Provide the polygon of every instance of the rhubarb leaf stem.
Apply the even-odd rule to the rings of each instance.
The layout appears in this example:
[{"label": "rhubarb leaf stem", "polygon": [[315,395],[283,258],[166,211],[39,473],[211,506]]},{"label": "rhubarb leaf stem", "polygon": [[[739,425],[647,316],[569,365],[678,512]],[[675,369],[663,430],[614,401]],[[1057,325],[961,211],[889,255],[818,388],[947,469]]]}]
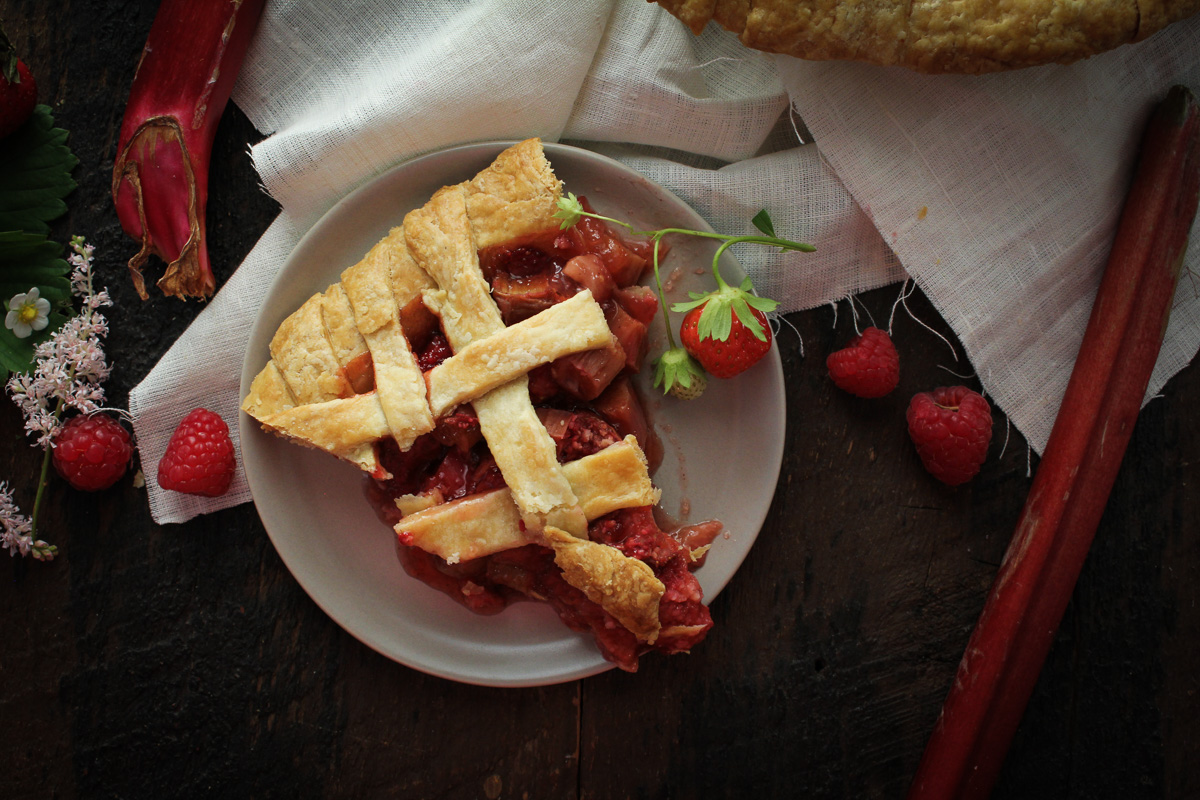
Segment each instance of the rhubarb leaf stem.
[{"label": "rhubarb leaf stem", "polygon": [[988,797],[1038,678],[1100,522],[1149,383],[1169,316],[1188,236],[1200,199],[1200,112],[1189,90],[1175,86],[1151,116],[1141,146],[1135,175],[1124,205],[1113,245],[1057,418],[1011,541],[927,745],[909,793],[910,800]]}]

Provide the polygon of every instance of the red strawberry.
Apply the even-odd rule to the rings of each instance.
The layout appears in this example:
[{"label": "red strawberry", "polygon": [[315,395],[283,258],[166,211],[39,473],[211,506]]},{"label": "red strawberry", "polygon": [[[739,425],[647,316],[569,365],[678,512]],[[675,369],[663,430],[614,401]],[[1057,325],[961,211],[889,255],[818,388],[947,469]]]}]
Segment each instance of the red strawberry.
[{"label": "red strawberry", "polygon": [[992,421],[990,405],[981,395],[963,386],[936,388],[932,393],[919,393],[913,397],[906,415],[909,432],[924,466],[937,479],[952,486],[964,483],[976,475],[986,457],[992,431]]},{"label": "red strawberry", "polygon": [[718,378],[730,378],[748,369],[760,360],[770,349],[773,338],[764,313],[754,308],[748,309],[758,323],[760,331],[758,335],[735,315],[731,317],[728,335],[723,339],[712,336],[705,337],[700,334],[700,321],[706,306],[699,306],[688,312],[684,319],[680,332],[680,340],[684,348],[699,361],[708,373]]},{"label": "red strawberry", "polygon": [[107,414],[97,413],[89,415],[80,415],[70,418],[57,433],[53,441],[52,461],[57,472],[76,490],[97,491],[111,487],[124,475],[132,454],[129,431]]},{"label": "red strawberry", "polygon": [[874,327],[869,327],[850,341],[848,346],[829,355],[826,363],[831,379],[841,389],[862,398],[878,398],[890,393],[899,383],[899,359],[894,344],[886,332]]},{"label": "red strawberry", "polygon": [[12,47],[4,33],[0,29],[0,139],[4,138],[21,126],[31,115],[36,104],[37,86],[32,74],[24,62],[17,59]]},{"label": "red strawberry", "polygon": [[236,467],[234,451],[227,426],[221,416],[200,407],[183,418],[169,440],[166,452],[159,463],[157,478],[160,488],[184,493],[214,497],[222,495],[230,488]]},{"label": "red strawberry", "polygon": [[717,288],[707,293],[689,292],[690,302],[672,304],[672,311],[686,313],[680,332],[681,345],[712,375],[719,378],[730,378],[744,371],[760,360],[770,350],[772,335],[765,314],[778,306],[777,301],[754,295],[750,277],[745,278],[739,287],[730,285],[723,280],[714,261],[712,271]]}]

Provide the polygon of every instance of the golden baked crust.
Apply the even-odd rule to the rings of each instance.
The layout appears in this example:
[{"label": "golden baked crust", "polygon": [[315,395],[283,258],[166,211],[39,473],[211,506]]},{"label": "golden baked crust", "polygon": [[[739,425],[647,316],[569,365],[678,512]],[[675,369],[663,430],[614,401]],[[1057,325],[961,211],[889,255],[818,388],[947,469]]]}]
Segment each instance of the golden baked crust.
[{"label": "golden baked crust", "polygon": [[[242,408],[259,420],[265,429],[301,445],[321,450],[354,464],[375,477],[386,478],[389,474],[379,465],[373,443],[392,432],[376,394],[372,392],[347,398],[338,398],[324,402],[298,405],[261,416],[255,416],[260,411],[258,401],[249,394]],[[270,365],[258,376],[268,372]]]},{"label": "golden baked crust", "polygon": [[[562,189],[536,139],[509,148],[472,180],[440,189],[424,206],[413,211],[323,293],[315,294],[281,324],[270,344],[271,357],[251,386],[241,407],[273,433],[349,461],[378,478],[388,478],[377,458],[375,443],[390,436],[403,452],[455,407],[470,402],[506,488],[444,502],[440,490],[396,499],[403,518],[394,528],[401,542],[455,563],[536,542],[552,547],[565,579],[623,623],[643,642],[653,642],[659,631],[657,608],[664,587],[645,563],[587,539],[587,521],[617,510],[656,504],[660,496],[650,479],[646,458],[633,436],[569,464],[559,464],[557,447],[530,401],[527,372],[564,356],[614,345],[616,341],[601,307],[587,289],[507,327],[479,265],[479,249],[556,229],[554,214]],[[409,337],[429,328],[420,315],[435,316],[454,354],[424,375],[410,347]]]},{"label": "golden baked crust", "polygon": [[270,344],[271,357],[299,403],[313,403],[350,395],[354,393],[342,370],[342,366],[329,340],[324,315],[324,293],[312,297],[280,325]]},{"label": "golden baked crust", "polygon": [[464,185],[467,207],[476,244],[480,249],[505,242],[524,234],[556,227],[558,222],[554,217],[563,184],[554,174],[537,139],[529,139],[505,150],[493,163]]},{"label": "golden baked crust", "polygon": [[[479,266],[477,241],[468,210],[468,190],[460,185],[441,188],[425,206],[407,214],[404,225],[410,250],[417,264],[435,279],[441,289],[435,301],[445,335],[456,353],[506,327]],[[481,431],[530,528],[539,529],[550,520],[578,535],[583,535],[587,524],[557,460],[556,446],[538,418],[529,397],[527,379],[522,376],[472,401]],[[520,214],[515,224],[504,223],[505,240],[530,232],[524,225],[525,214]],[[507,191],[515,181],[489,180]],[[487,212],[488,224],[498,225],[494,211]]]},{"label": "golden baked crust", "polygon": [[250,415],[258,419],[292,408],[298,403],[278,367],[274,361],[269,361],[254,379],[243,407]]},{"label": "golden baked crust", "polygon": [[341,284],[353,310],[353,318],[371,354],[375,390],[392,435],[402,451],[410,448],[417,437],[433,429],[434,417],[427,404],[424,378],[401,328],[398,305],[391,288],[391,262],[395,258],[393,251],[402,244],[389,236],[373,248],[362,261],[344,271],[341,276]]},{"label": "golden baked crust", "polygon": [[[474,559],[530,543],[529,535],[521,527],[521,515],[509,489],[505,488],[444,503],[439,500],[423,500],[419,495],[407,495],[396,506],[411,509],[395,527],[395,531],[404,543],[417,546],[452,563]],[[563,465],[563,469],[588,522],[616,510],[657,504],[661,495],[651,482],[645,457],[632,435],[598,452]]]},{"label": "golden baked crust", "polygon": [[756,49],[814,60],[840,59],[903,66],[925,73],[984,73],[1052,63],[1069,63],[1148,37],[1169,24],[1200,11],[1200,0],[657,0],[697,34],[712,20],[738,34],[744,44]]},{"label": "golden baked crust", "polygon": [[659,490],[652,485],[646,458],[635,437],[629,434],[625,439],[589,456],[564,464],[563,470],[578,498],[580,505],[589,521],[616,510],[658,504],[660,497]]},{"label": "golden baked crust", "polygon": [[603,311],[587,289],[537,315],[500,330],[485,338],[473,341],[436,367],[428,374],[429,404],[435,416],[440,416],[459,404],[521,377],[535,367],[569,354],[604,346],[614,339]]},{"label": "golden baked crust", "polygon": [[584,592],[588,599],[599,605],[642,641],[653,645],[661,629],[658,611],[665,587],[645,562],[625,555],[613,547],[573,536],[552,526],[547,526],[543,534],[546,541],[554,550],[556,563],[560,568],[567,583]]},{"label": "golden baked crust", "polygon": [[321,308],[326,334],[336,360],[344,368],[354,360],[363,356],[367,351],[367,345],[356,323],[355,316],[346,293],[340,284],[334,284],[322,295]]},{"label": "golden baked crust", "polygon": [[394,528],[401,542],[438,556],[450,564],[467,561],[528,544],[529,540],[521,526],[521,515],[507,487],[469,496],[446,503],[435,503],[423,510],[406,515]]}]

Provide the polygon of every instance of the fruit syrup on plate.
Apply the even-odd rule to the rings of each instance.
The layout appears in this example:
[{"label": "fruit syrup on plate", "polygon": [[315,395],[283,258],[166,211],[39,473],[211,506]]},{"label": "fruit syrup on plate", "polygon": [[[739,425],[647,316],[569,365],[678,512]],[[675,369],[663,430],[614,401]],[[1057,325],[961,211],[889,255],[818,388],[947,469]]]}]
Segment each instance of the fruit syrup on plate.
[{"label": "fruit syrup on plate", "polygon": [[[506,325],[515,324],[588,288],[601,306],[616,341],[608,347],[565,356],[528,373],[530,394],[542,422],[556,444],[561,464],[593,454],[633,434],[642,447],[652,476],[663,459],[663,446],[629,377],[640,370],[647,351],[648,329],[659,309],[656,292],[639,284],[651,264],[651,243],[621,238],[603,221],[585,217],[567,231],[553,229],[481,250],[479,262]],[[658,608],[663,630],[653,645],[646,645],[562,577],[551,548],[532,544],[455,564],[398,541],[399,559],[408,573],[479,614],[496,614],[519,598],[548,602],[570,629],[592,634],[603,656],[624,670],[634,671],[640,654],[651,650],[667,653],[685,652],[701,642],[713,623],[692,570],[700,566],[709,545],[723,528],[717,521],[681,527],[671,525],[650,505],[613,511],[589,523],[589,537],[647,563],[666,588]],[[400,520],[396,497],[439,492],[442,503],[506,486],[469,405],[464,404],[436,421],[436,427],[403,453],[390,438],[376,444],[381,465],[393,476],[387,480],[367,478],[366,493],[381,519],[391,527]],[[402,327],[424,373],[453,354],[437,319],[418,299],[401,311]],[[667,250],[660,244],[660,262]]]}]

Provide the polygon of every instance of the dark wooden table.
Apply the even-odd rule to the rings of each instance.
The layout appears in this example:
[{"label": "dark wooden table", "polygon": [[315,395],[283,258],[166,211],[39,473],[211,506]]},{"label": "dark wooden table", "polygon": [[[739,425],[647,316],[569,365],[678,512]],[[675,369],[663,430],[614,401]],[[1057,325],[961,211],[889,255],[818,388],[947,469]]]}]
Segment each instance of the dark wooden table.
[{"label": "dark wooden table", "polygon": [[[923,472],[904,430],[903,411],[912,393],[952,381],[946,348],[904,316],[895,325],[904,370],[900,389],[882,401],[855,400],[830,387],[822,362],[849,337],[848,319],[823,308],[790,316],[805,344],[788,331],[782,337],[789,420],[783,470],[768,520],[744,567],[712,606],[717,628],[691,656],[645,658],[637,675],[615,671],[564,685],[514,691],[464,686],[413,671],[370,651],[318,610],[281,564],[251,504],[165,528],[152,523],[144,493],[128,477],[108,492],[84,495],[52,480],[41,525],[62,553],[52,564],[5,558],[0,608],[0,798],[322,797],[337,798],[901,797],[909,783],[1029,487],[1026,444],[997,414],[992,454],[978,479],[964,488],[946,489]],[[1183,798],[1200,796],[1200,482],[1200,369],[1186,369],[1144,410],[1088,561],[995,793],[998,798]],[[97,245],[99,271],[113,295],[109,400],[117,406],[201,309],[172,299],[138,300],[124,271],[134,246],[120,232],[108,190],[123,105],[156,4],[153,0],[0,0],[0,17],[30,66],[80,162],[69,212],[54,228],[59,240],[82,233]],[[259,190],[246,147],[260,136],[232,106],[221,123],[213,165],[208,238],[219,282],[227,278],[277,212]],[[0,469],[26,507],[31,504],[40,452],[28,446],[14,405],[0,401]],[[877,319],[886,318],[897,290],[890,286],[862,298]],[[949,334],[929,304],[919,297],[911,304],[918,315]]]}]

